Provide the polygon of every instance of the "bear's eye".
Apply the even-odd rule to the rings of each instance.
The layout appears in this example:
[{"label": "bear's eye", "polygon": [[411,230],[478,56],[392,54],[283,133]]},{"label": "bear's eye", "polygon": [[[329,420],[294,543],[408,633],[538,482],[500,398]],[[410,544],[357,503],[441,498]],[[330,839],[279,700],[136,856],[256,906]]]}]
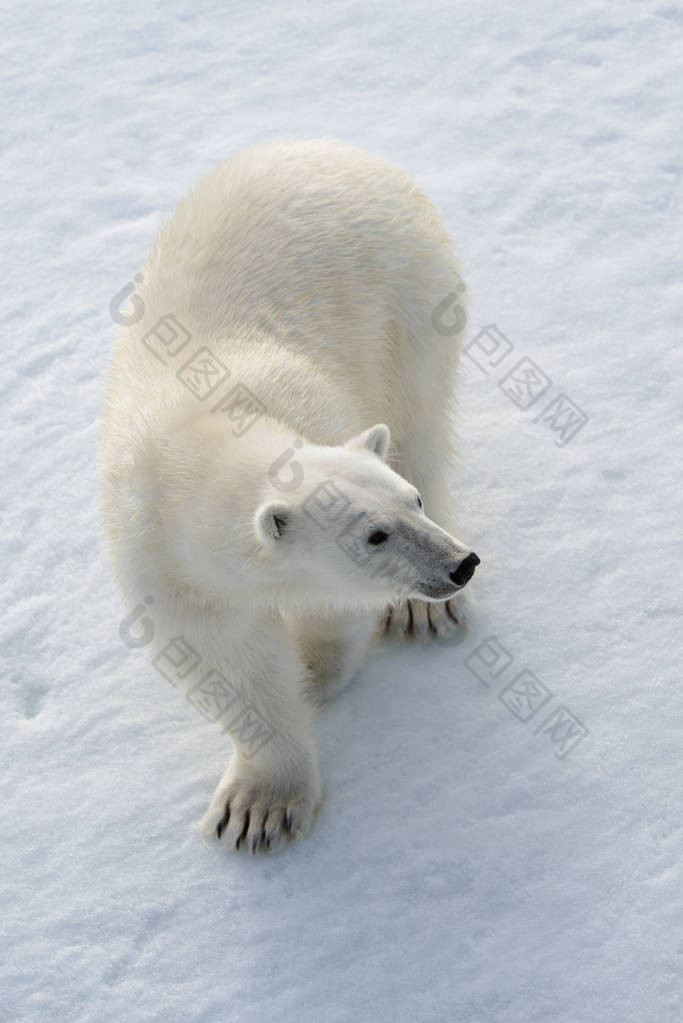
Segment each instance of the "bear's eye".
[{"label": "bear's eye", "polygon": [[377,530],[370,534],[368,538],[368,542],[372,545],[379,545],[384,543],[388,538],[388,534],[381,530]]},{"label": "bear's eye", "polygon": [[421,497],[418,493],[417,498],[417,502],[418,508],[422,509],[423,507],[423,502]]}]

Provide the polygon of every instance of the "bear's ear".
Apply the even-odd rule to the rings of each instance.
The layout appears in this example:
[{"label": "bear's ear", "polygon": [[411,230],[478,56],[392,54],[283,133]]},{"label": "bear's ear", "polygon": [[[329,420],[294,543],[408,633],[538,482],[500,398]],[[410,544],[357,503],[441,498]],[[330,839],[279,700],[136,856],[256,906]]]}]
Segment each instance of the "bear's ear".
[{"label": "bear's ear", "polygon": [[255,528],[258,538],[264,543],[281,539],[287,531],[291,523],[291,508],[285,502],[279,501],[265,503],[260,506],[256,513],[255,520]]},{"label": "bear's ear", "polygon": [[352,448],[364,448],[379,456],[384,461],[387,455],[390,443],[390,432],[388,427],[383,424],[377,424],[347,442],[345,446]]}]

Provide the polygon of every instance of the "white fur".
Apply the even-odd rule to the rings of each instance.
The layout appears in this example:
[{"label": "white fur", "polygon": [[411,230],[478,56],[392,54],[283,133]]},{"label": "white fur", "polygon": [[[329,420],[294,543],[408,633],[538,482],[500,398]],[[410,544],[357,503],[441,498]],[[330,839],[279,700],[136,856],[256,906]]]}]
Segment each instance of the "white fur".
[{"label": "white fur", "polygon": [[[453,537],[447,485],[451,466],[450,408],[458,340],[434,329],[431,313],[460,280],[448,237],[429,203],[405,176],[379,159],[334,142],[272,144],[252,149],[217,167],[178,206],[142,271],[143,319],[120,332],[111,371],[103,439],[103,509],[117,576],[130,604],[152,594],[158,633],[183,636],[277,729],[276,736],[250,761],[239,745],[203,821],[204,833],[214,833],[222,820],[228,844],[260,848],[307,829],[322,795],[311,726],[312,709],[358,670],[390,606],[392,621],[425,633],[450,628],[448,572],[469,550]],[[243,383],[265,406],[268,414],[238,438],[223,415],[209,411],[221,394],[203,404],[180,383],[175,372],[189,354],[206,345],[231,371],[227,387]],[[390,531],[381,556],[405,551],[400,576],[359,565],[337,544],[335,528],[320,529],[305,513],[307,497],[331,479],[344,495],[346,520]],[[170,313],[192,334],[192,343],[164,367],[141,342],[160,317]],[[304,476],[293,491],[278,487],[281,462],[283,478]],[[363,551],[375,558],[362,536]]]}]

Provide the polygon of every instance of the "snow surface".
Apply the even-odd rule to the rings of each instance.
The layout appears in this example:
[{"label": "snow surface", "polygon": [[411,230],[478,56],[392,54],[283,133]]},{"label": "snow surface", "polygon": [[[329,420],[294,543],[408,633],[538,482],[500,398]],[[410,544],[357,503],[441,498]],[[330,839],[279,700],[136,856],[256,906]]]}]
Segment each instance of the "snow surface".
[{"label": "snow surface", "polygon": [[[1,1010],[3,1020],[408,1021],[679,1022],[683,981],[680,638],[681,413],[683,8],[674,2],[454,3],[171,3],[2,5],[0,42],[3,101],[2,189],[3,481],[2,751]],[[309,838],[278,857],[253,858],[202,845],[196,826],[228,755],[225,739],[118,638],[123,609],[112,583],[98,521],[97,442],[107,363],[115,330],[108,303],[137,270],[160,225],[186,190],[214,163],[258,140],[334,136],[379,152],[410,173],[436,204],[457,244],[472,299],[467,339],[494,322],[516,349],[486,376],[470,362],[462,380],[460,497],[462,533],[480,554],[474,625],[459,647],[382,651],[348,691],[320,715],[318,730],[328,799]],[[517,410],[496,382],[524,356],[553,379],[547,400],[564,391],[590,419],[565,448],[533,409]],[[525,667],[545,683],[553,699],[525,725],[498,699],[502,688]],[[566,757],[539,724],[563,704],[589,731]],[[475,678],[478,644],[494,634],[515,662],[488,687]]]}]

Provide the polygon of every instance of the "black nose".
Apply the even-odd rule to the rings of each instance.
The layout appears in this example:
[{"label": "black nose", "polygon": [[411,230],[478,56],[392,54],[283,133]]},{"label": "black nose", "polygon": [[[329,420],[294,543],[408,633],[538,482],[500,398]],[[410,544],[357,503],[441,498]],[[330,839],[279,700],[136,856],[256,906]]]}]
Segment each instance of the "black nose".
[{"label": "black nose", "polygon": [[480,562],[479,557],[474,553],[469,553],[458,566],[457,569],[449,574],[450,579],[455,585],[462,586],[468,582],[474,573],[476,567]]}]

